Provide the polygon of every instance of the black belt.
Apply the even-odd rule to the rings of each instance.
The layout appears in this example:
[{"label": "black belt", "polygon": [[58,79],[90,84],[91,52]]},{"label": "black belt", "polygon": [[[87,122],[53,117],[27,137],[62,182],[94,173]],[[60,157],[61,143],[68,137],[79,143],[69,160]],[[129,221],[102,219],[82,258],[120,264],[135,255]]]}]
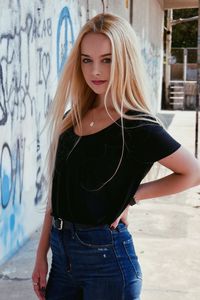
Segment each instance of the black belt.
[{"label": "black belt", "polygon": [[59,230],[66,229],[84,229],[98,227],[102,227],[106,225],[99,225],[101,226],[95,225],[91,225],[83,224],[73,223],[69,221],[63,220],[65,219],[57,218],[53,217],[52,224],[53,222],[53,226]]}]

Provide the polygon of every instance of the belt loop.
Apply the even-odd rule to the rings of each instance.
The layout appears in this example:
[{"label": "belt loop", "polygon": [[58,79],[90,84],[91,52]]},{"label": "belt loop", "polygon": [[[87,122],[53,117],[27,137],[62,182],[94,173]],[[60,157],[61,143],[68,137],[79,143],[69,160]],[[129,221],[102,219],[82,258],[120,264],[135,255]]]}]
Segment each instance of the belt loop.
[{"label": "belt loop", "polygon": [[120,229],[118,225],[116,228],[116,229],[119,233],[120,231]]},{"label": "belt loop", "polygon": [[[119,222],[119,223],[116,229],[117,229],[118,232],[120,232],[124,230],[124,226],[125,226],[127,225],[122,222]],[[122,225],[123,225],[123,226],[122,227]]]}]

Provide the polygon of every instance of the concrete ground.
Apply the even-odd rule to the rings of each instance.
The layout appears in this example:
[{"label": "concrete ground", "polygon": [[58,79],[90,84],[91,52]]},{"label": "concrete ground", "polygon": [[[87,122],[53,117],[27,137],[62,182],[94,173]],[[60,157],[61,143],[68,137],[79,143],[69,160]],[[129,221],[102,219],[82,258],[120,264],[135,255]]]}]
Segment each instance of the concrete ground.
[{"label": "concrete ground", "polygon": [[[133,235],[137,252],[140,260],[143,272],[143,287],[142,300],[200,300],[200,186],[185,192],[173,196],[144,201],[138,205],[131,208],[129,215],[129,228]],[[15,299],[22,300],[34,300],[36,298],[32,290],[31,277],[34,261],[35,251],[37,246],[40,230],[38,230],[33,235],[25,246],[11,259],[6,263],[0,267],[0,300],[10,300]],[[162,112],[162,119],[167,121],[171,133],[178,141],[192,152],[194,152],[194,138],[195,112]],[[162,176],[166,174],[166,170],[161,168],[159,174]],[[149,178],[153,178],[150,173]]]}]

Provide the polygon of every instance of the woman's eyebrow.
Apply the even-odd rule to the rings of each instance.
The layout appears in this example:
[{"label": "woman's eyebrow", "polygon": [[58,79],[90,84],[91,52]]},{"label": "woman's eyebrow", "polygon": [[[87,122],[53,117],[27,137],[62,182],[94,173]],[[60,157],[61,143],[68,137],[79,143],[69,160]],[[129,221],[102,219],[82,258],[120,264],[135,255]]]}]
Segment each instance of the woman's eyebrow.
[{"label": "woman's eyebrow", "polygon": [[[111,53],[107,53],[102,55],[99,57],[111,56]],[[81,56],[89,57],[91,56],[83,53],[82,54],[81,52]]]}]

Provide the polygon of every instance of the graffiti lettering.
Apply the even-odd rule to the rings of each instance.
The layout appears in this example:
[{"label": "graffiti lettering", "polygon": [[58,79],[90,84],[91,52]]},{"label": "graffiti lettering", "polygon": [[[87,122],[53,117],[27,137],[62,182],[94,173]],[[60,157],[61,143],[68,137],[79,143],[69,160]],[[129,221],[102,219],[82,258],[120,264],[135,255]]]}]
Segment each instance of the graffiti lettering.
[{"label": "graffiti lettering", "polygon": [[[74,42],[74,34],[73,29],[72,22],[69,11],[67,7],[64,7],[61,12],[60,15],[58,23],[57,32],[57,75],[59,76],[63,67],[70,49]],[[63,41],[61,38],[61,33],[63,33]]]},{"label": "graffiti lettering", "polygon": [[34,17],[32,29],[32,33],[31,42],[35,39],[47,37],[47,36],[50,37],[52,36],[52,23],[51,18],[49,18],[46,20],[40,21],[42,20],[38,20],[35,18]]},{"label": "graffiti lettering", "polygon": [[[4,143],[1,154],[0,167],[1,165],[0,180],[0,184],[1,182],[0,188],[1,204],[3,209],[5,209],[7,206],[9,202],[11,194],[12,187],[11,184],[11,178],[13,177],[12,170],[12,158],[10,149],[7,143]],[[6,161],[6,166],[2,163],[4,162],[5,163]]]},{"label": "graffiti lettering", "polygon": [[[36,97],[31,95],[31,84],[30,80],[32,71],[31,57],[30,36],[32,30],[32,36],[43,38],[41,37],[51,36],[52,32],[51,23],[51,19],[43,20],[42,33],[38,33],[41,27],[36,21],[31,14],[27,14],[25,26],[15,26],[13,33],[3,34],[0,37],[0,46],[6,49],[5,53],[0,57],[0,125],[5,125],[8,120],[8,116],[10,116],[12,121],[17,120],[25,120],[28,107],[30,108],[29,112],[31,117],[33,114],[33,102]],[[37,49],[39,57],[39,84],[44,86],[46,92],[51,68],[50,60],[51,61],[50,55],[48,51],[44,51],[41,47]],[[4,72],[4,69],[6,76],[3,76]],[[35,26],[36,22],[38,26]]]},{"label": "graffiti lettering", "polygon": [[3,84],[3,73],[1,63],[0,65],[0,126],[5,124],[7,120],[7,113],[5,99],[5,92]]},{"label": "graffiti lettering", "polygon": [[[74,41],[74,35],[71,17],[68,8],[64,7],[61,11],[58,23],[56,41],[52,41],[53,32],[52,22],[52,18],[48,17],[43,18],[47,13],[42,11],[45,7],[45,1],[39,1],[42,7],[35,10],[35,6],[30,2],[29,10],[25,12],[25,5],[22,11],[21,0],[9,2],[9,12],[12,22],[6,22],[2,14],[2,26],[0,36],[0,126],[1,130],[0,141],[0,209],[1,213],[0,224],[0,264],[5,257],[14,253],[24,241],[30,232],[30,226],[33,230],[38,223],[27,226],[27,218],[34,213],[33,207],[39,205],[42,201],[44,193],[44,184],[45,180],[42,167],[44,158],[47,150],[41,137],[41,132],[44,127],[45,120],[52,100],[52,81],[55,82],[55,74],[51,76],[53,63],[52,58],[51,49],[53,42],[56,46],[57,51],[54,63],[59,73],[62,68],[68,54],[70,48]],[[10,28],[5,27],[10,23]],[[6,3],[3,8],[7,9]]]},{"label": "graffiti lettering", "polygon": [[4,142],[1,153],[0,166],[0,196],[2,208],[5,209],[8,205],[11,200],[13,206],[17,200],[20,204],[22,200],[23,181],[24,159],[25,138],[21,142],[21,144],[19,139],[17,139],[17,143],[15,149],[12,154],[11,150],[8,144]]},{"label": "graffiti lettering", "polygon": [[51,66],[50,65],[50,57],[49,53],[45,53],[42,48],[38,48],[37,50],[39,55],[39,79],[38,84],[43,84],[43,80],[44,80],[45,86],[45,88],[47,88],[47,84],[50,73]]}]

